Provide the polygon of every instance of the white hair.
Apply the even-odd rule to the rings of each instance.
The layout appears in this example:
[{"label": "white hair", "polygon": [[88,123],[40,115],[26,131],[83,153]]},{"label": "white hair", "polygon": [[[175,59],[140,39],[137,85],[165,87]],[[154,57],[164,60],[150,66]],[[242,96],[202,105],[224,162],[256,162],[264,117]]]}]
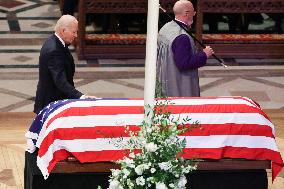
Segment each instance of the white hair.
[{"label": "white hair", "polygon": [[74,16],[70,15],[63,15],[57,22],[54,29],[56,33],[57,31],[58,33],[61,28],[66,28],[71,27],[69,26],[73,23],[77,23],[78,22],[76,18]]}]

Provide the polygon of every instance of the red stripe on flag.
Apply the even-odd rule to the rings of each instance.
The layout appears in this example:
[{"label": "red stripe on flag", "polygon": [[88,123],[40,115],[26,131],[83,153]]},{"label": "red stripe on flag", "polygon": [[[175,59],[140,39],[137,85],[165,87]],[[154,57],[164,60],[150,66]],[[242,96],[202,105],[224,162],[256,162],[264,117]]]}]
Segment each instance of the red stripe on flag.
[{"label": "red stripe on flag", "polygon": [[64,160],[69,157],[72,156],[71,153],[63,149],[53,152],[53,159],[49,162],[48,162],[49,164],[47,168],[48,172],[49,173],[50,173],[52,169],[53,169],[57,162]]},{"label": "red stripe on flag", "polygon": [[183,150],[184,154],[182,156],[187,159],[195,158],[199,158],[206,159],[206,158],[211,159],[233,158],[239,158],[251,160],[268,160],[272,161],[272,180],[274,180],[277,175],[281,170],[284,165],[283,161],[279,152],[278,152],[264,148],[251,148],[239,147],[235,147],[225,146],[227,147],[219,148],[187,148]]},{"label": "red stripe on flag", "polygon": [[92,106],[90,107],[71,107],[64,110],[53,116],[48,122],[46,128],[56,119],[58,118],[72,116],[79,116],[98,115],[109,115],[128,114],[143,114],[144,112],[144,107],[142,106]]},{"label": "red stripe on flag", "polygon": [[[50,161],[47,170],[48,168],[48,173],[50,173],[56,164],[58,162],[64,160],[69,157],[71,156],[75,157],[78,161],[82,163],[91,162],[102,162],[107,161],[109,162],[110,160],[115,161],[123,159],[125,156],[129,154],[129,150],[112,150],[94,151],[78,152],[74,152],[70,153],[65,150],[61,149],[63,150],[59,150],[53,153],[53,159]],[[136,150],[136,153],[140,151],[138,150]]]}]

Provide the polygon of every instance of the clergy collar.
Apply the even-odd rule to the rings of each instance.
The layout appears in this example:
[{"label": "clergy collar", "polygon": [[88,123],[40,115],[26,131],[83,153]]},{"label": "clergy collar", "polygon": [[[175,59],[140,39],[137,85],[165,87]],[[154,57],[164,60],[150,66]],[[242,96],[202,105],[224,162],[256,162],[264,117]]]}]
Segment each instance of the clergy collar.
[{"label": "clergy collar", "polygon": [[184,26],[189,27],[188,24],[187,24],[184,22],[180,20],[175,18],[175,20],[183,24]]},{"label": "clergy collar", "polygon": [[56,33],[55,34],[55,35],[60,41],[65,48],[66,45],[62,38]]}]

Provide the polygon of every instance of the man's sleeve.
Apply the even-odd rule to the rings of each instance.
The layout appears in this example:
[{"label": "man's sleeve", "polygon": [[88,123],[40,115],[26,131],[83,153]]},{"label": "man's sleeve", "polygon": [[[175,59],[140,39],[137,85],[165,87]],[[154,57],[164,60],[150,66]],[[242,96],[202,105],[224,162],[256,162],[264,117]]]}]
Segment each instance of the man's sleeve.
[{"label": "man's sleeve", "polygon": [[64,56],[62,56],[60,52],[56,51],[51,53],[47,62],[47,65],[50,72],[52,76],[52,78],[57,88],[65,94],[68,98],[73,99],[79,99],[83,94],[77,90],[76,90],[74,86],[68,82],[65,72],[64,67]]},{"label": "man's sleeve", "polygon": [[172,44],[172,50],[174,58],[176,65],[179,69],[179,70],[183,70],[194,69],[204,66],[206,63],[207,58],[205,53],[203,51],[197,52],[196,53],[194,48],[192,51],[191,43],[189,38],[186,34],[182,34],[175,38]]}]

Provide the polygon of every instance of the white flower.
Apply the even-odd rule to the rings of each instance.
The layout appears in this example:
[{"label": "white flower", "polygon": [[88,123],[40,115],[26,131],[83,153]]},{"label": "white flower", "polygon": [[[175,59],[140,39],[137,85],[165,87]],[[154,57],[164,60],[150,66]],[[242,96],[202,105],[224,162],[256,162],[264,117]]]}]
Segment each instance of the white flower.
[{"label": "white flower", "polygon": [[133,168],[135,167],[133,159],[127,158],[125,158],[124,161],[128,167]]},{"label": "white flower", "polygon": [[113,177],[117,177],[120,173],[121,171],[117,169],[111,169]]},{"label": "white flower", "polygon": [[123,187],[121,186],[119,181],[115,180],[113,180],[110,182],[109,189],[119,189]]},{"label": "white flower", "polygon": [[144,186],[145,184],[145,179],[141,176],[136,179],[136,184],[139,185]]},{"label": "white flower", "polygon": [[145,149],[149,152],[155,152],[158,148],[158,146],[152,142],[149,142],[151,143],[147,143],[145,146]]},{"label": "white flower", "polygon": [[170,183],[169,186],[171,188],[175,188],[175,185],[172,183]]},{"label": "white flower", "polygon": [[130,153],[129,156],[131,158],[135,158],[135,154],[134,153]]},{"label": "white flower", "polygon": [[137,172],[137,175],[142,175],[144,170],[144,167],[142,163],[141,165],[138,165],[135,169],[136,174]]},{"label": "white flower", "polygon": [[169,170],[172,166],[170,162],[161,162],[163,163],[158,163],[158,164],[161,169],[161,170],[165,170],[165,171]]},{"label": "white flower", "polygon": [[156,189],[167,189],[167,186],[163,183],[160,182],[156,183]]},{"label": "white flower", "polygon": [[148,132],[146,133],[151,133],[152,132],[152,128],[151,127],[147,127],[146,131]]},{"label": "white flower", "polygon": [[166,144],[173,144],[177,143],[179,139],[175,136],[172,136],[170,137],[163,142]]},{"label": "white flower", "polygon": [[156,169],[155,168],[151,168],[150,171],[151,173],[155,173],[156,171]]},{"label": "white flower", "polygon": [[123,178],[127,178],[129,175],[130,173],[131,172],[126,169],[123,169],[122,171],[124,175]]},{"label": "white flower", "polygon": [[142,164],[144,169],[145,170],[149,169],[151,165],[147,164]]},{"label": "white flower", "polygon": [[160,126],[158,125],[153,125],[153,130],[157,132],[161,131],[160,130]]},{"label": "white flower", "polygon": [[128,184],[129,188],[133,188],[134,187],[134,183],[129,179],[127,179],[127,186]]},{"label": "white flower", "polygon": [[185,176],[184,175],[179,179],[178,183],[178,187],[181,188],[185,188],[185,186],[187,182],[187,180]]}]

